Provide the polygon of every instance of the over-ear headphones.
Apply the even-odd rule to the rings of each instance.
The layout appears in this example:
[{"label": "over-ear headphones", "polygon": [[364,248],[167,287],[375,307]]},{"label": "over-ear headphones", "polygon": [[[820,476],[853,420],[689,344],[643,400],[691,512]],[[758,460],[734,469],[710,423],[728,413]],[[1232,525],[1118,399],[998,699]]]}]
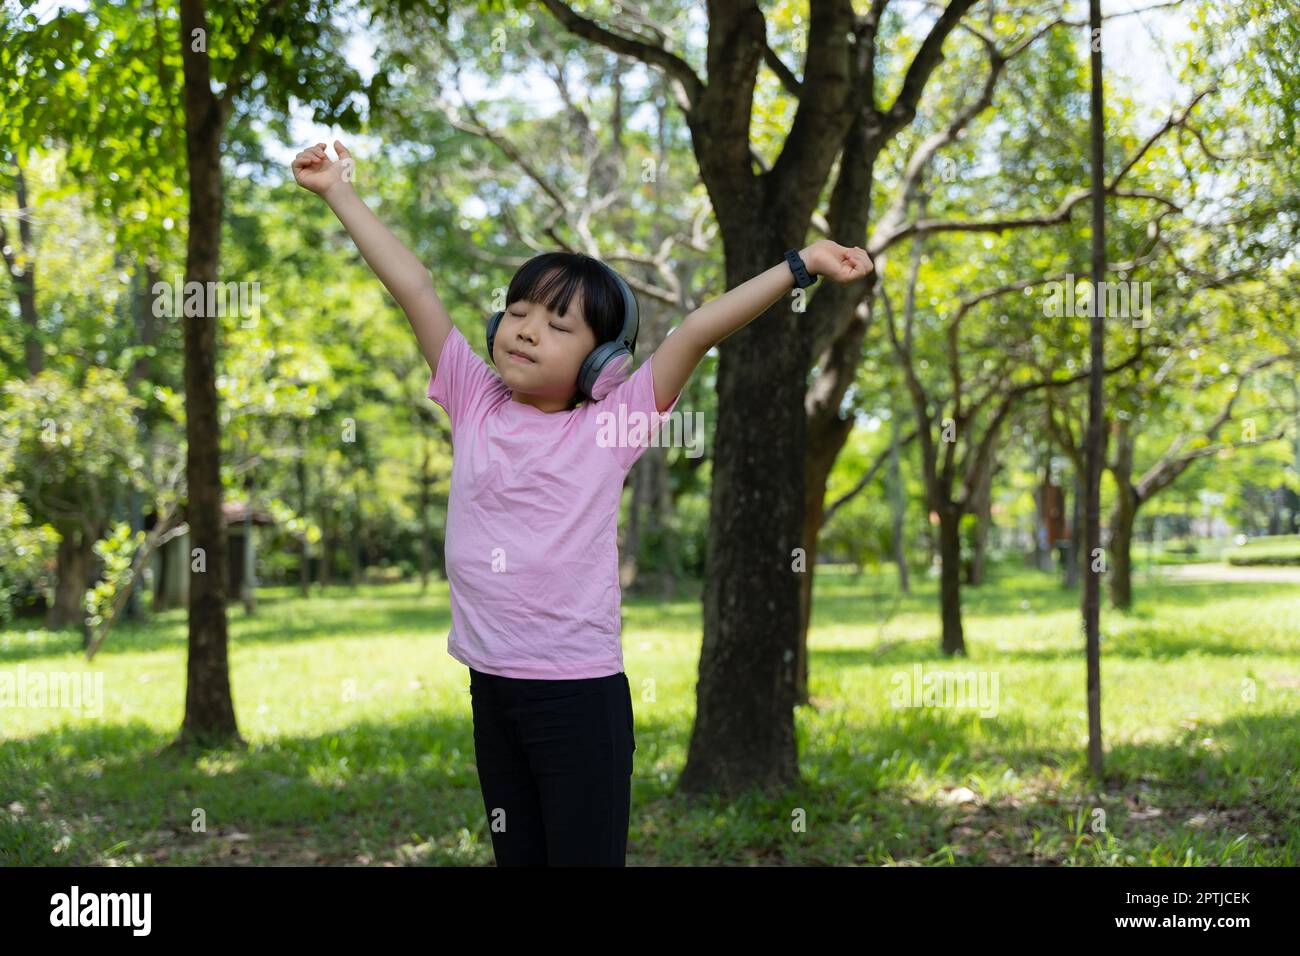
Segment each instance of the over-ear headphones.
[{"label": "over-ear headphones", "polygon": [[[577,385],[580,391],[594,400],[598,401],[630,376],[639,324],[639,312],[635,296],[626,281],[613,269],[604,263],[594,259],[615,281],[623,298],[623,321],[621,331],[615,340],[598,344],[584,360],[580,368]],[[495,312],[487,323],[487,348],[489,360],[495,364],[493,353],[494,340],[505,310]]]}]

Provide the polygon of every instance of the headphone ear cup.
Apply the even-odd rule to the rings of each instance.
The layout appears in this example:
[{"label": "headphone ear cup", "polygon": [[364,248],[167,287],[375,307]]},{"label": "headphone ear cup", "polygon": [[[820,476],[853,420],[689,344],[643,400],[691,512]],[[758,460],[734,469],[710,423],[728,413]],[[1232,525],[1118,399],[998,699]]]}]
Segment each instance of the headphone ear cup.
[{"label": "headphone ear cup", "polygon": [[505,311],[496,311],[489,319],[487,324],[486,335],[487,352],[489,361],[495,365],[493,355],[494,339]]},{"label": "headphone ear cup", "polygon": [[596,401],[600,401],[616,387],[628,379],[633,359],[632,354],[619,342],[607,342],[596,348],[584,362],[579,374],[579,386],[582,392]]}]

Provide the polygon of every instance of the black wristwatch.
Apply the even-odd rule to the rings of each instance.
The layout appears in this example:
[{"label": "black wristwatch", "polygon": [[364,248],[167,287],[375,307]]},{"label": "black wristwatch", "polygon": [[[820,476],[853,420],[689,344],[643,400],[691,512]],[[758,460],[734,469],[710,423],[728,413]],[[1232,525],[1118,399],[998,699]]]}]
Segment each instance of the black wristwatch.
[{"label": "black wristwatch", "polygon": [[795,278],[795,284],[797,288],[806,288],[815,284],[820,279],[810,276],[798,250],[792,249],[785,254],[785,258]]}]

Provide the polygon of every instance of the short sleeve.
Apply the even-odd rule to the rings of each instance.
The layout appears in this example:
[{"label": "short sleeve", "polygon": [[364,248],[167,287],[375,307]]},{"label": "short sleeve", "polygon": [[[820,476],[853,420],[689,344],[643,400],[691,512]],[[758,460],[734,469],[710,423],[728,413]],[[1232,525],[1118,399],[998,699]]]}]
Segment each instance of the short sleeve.
[{"label": "short sleeve", "polygon": [[653,355],[624,382],[617,386],[596,406],[598,413],[608,413],[611,426],[616,423],[620,432],[614,450],[625,472],[651,447],[668,445],[681,438],[680,430],[669,427],[669,422],[680,398],[680,393],[675,396],[665,413],[658,412],[654,393],[652,363],[654,359]]},{"label": "short sleeve", "polygon": [[483,409],[485,401],[500,380],[483,359],[474,352],[460,330],[453,326],[440,351],[437,368],[430,377],[427,396],[443,408],[447,413],[451,424],[453,437],[461,424]]}]

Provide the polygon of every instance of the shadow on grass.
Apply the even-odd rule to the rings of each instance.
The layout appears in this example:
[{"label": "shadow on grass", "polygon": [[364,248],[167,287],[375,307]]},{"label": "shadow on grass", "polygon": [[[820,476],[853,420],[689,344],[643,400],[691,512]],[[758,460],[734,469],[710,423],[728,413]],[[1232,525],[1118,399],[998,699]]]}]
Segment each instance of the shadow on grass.
[{"label": "shadow on grass", "polygon": [[[887,617],[910,615],[939,615],[937,583],[926,580],[906,595],[879,587],[879,583],[865,578],[862,591],[853,591],[848,579],[841,578],[817,587],[812,613],[815,627],[860,623],[867,627]],[[1021,577],[1005,581],[992,581],[978,588],[962,588],[963,620],[993,617],[1078,612],[1081,592],[1055,587],[1047,578],[1041,583],[1025,583]],[[1135,582],[1135,606],[1123,615],[1129,618],[1152,619],[1162,605],[1197,608],[1232,600],[1272,599],[1290,593],[1300,596],[1300,588],[1296,584],[1253,582],[1162,582],[1143,585]],[[1117,614],[1106,602],[1102,613]]]},{"label": "shadow on grass", "polygon": [[[670,846],[668,863],[710,862],[803,865],[876,864],[889,861],[927,864],[1062,865],[1185,865],[1295,865],[1294,848],[1300,838],[1300,793],[1294,785],[1294,755],[1300,747],[1300,727],[1290,715],[1262,715],[1180,729],[1168,743],[1119,744],[1105,754],[1105,779],[1095,784],[1087,774],[1084,748],[1025,746],[1035,728],[1006,714],[992,720],[910,708],[809,742],[803,757],[804,775],[789,792],[773,795],[747,793],[733,799],[708,796],[680,798],[671,813],[680,827],[697,829],[691,853]],[[790,830],[791,807],[806,809],[809,822],[832,838],[817,844]],[[744,844],[730,830],[719,835],[717,822],[730,821],[750,839]],[[1098,809],[1104,811],[1102,833],[1090,830]],[[974,786],[979,792],[964,794],[957,788]]]},{"label": "shadow on grass", "polygon": [[[352,862],[358,857],[411,845],[417,854],[448,863],[447,854],[463,854],[466,862],[491,862],[491,849],[473,757],[472,727],[468,718],[422,718],[394,724],[363,721],[318,736],[284,736],[244,749],[170,750],[174,738],[138,721],[85,730],[72,728],[8,743],[1,760],[8,799],[22,806],[22,813],[7,818],[0,806],[0,860],[9,865],[90,865],[140,852],[142,863]],[[57,852],[41,842],[41,835],[57,834],[65,845]],[[466,850],[460,835],[461,829],[477,835]],[[207,832],[192,832],[197,819],[202,819]]]},{"label": "shadow on grass", "polygon": [[[985,720],[973,714],[920,708],[883,711],[879,720],[841,726],[804,743],[804,778],[780,795],[743,794],[733,799],[676,796],[657,756],[666,744],[683,753],[690,727],[640,722],[629,862],[662,864],[779,863],[794,865],[911,862],[1063,862],[1080,847],[1070,816],[1099,806],[1107,811],[1109,828],[1140,854],[1156,849],[1176,861],[1192,839],[1202,861],[1222,861],[1240,832],[1276,853],[1300,832],[1300,798],[1294,785],[1294,754],[1300,751],[1300,728],[1289,715],[1261,715],[1187,727],[1168,743],[1119,745],[1107,754],[1107,778],[1095,788],[1083,772],[1083,749],[1030,745],[1036,728],[1012,713]],[[68,728],[7,744],[0,761],[9,812],[0,807],[0,861],[12,866],[138,862],[146,865],[395,862],[410,864],[491,864],[492,854],[473,759],[472,728],[468,717],[427,717],[393,723],[364,720],[320,735],[283,736],[246,750],[212,750],[197,756],[164,750],[173,738],[137,721],[96,728]],[[939,796],[917,796],[918,789],[944,791],[983,780],[1013,791],[955,805]],[[791,831],[791,806],[804,808],[817,826],[803,834]],[[1202,830],[1188,831],[1193,814],[1202,817]],[[207,831],[192,832],[201,812]]]},{"label": "shadow on grass", "polygon": [[[887,637],[881,642],[878,627],[863,626],[861,647],[810,648],[808,654],[811,667],[833,669],[907,665],[916,662],[936,662],[955,668],[982,666],[987,668],[996,662],[1008,663],[1084,661],[1082,639],[1075,645],[1054,638],[1050,645],[1020,647],[1005,643],[1005,636],[995,648],[988,637],[966,632],[967,655],[954,657],[943,654],[940,648],[940,633],[937,623],[932,632],[924,636],[895,640]],[[1188,656],[1243,658],[1263,654],[1289,655],[1297,652],[1296,640],[1243,644],[1238,636],[1213,631],[1190,635],[1186,630],[1156,627],[1130,626],[1114,636],[1103,633],[1101,645],[1102,659],[1166,661]]]}]

